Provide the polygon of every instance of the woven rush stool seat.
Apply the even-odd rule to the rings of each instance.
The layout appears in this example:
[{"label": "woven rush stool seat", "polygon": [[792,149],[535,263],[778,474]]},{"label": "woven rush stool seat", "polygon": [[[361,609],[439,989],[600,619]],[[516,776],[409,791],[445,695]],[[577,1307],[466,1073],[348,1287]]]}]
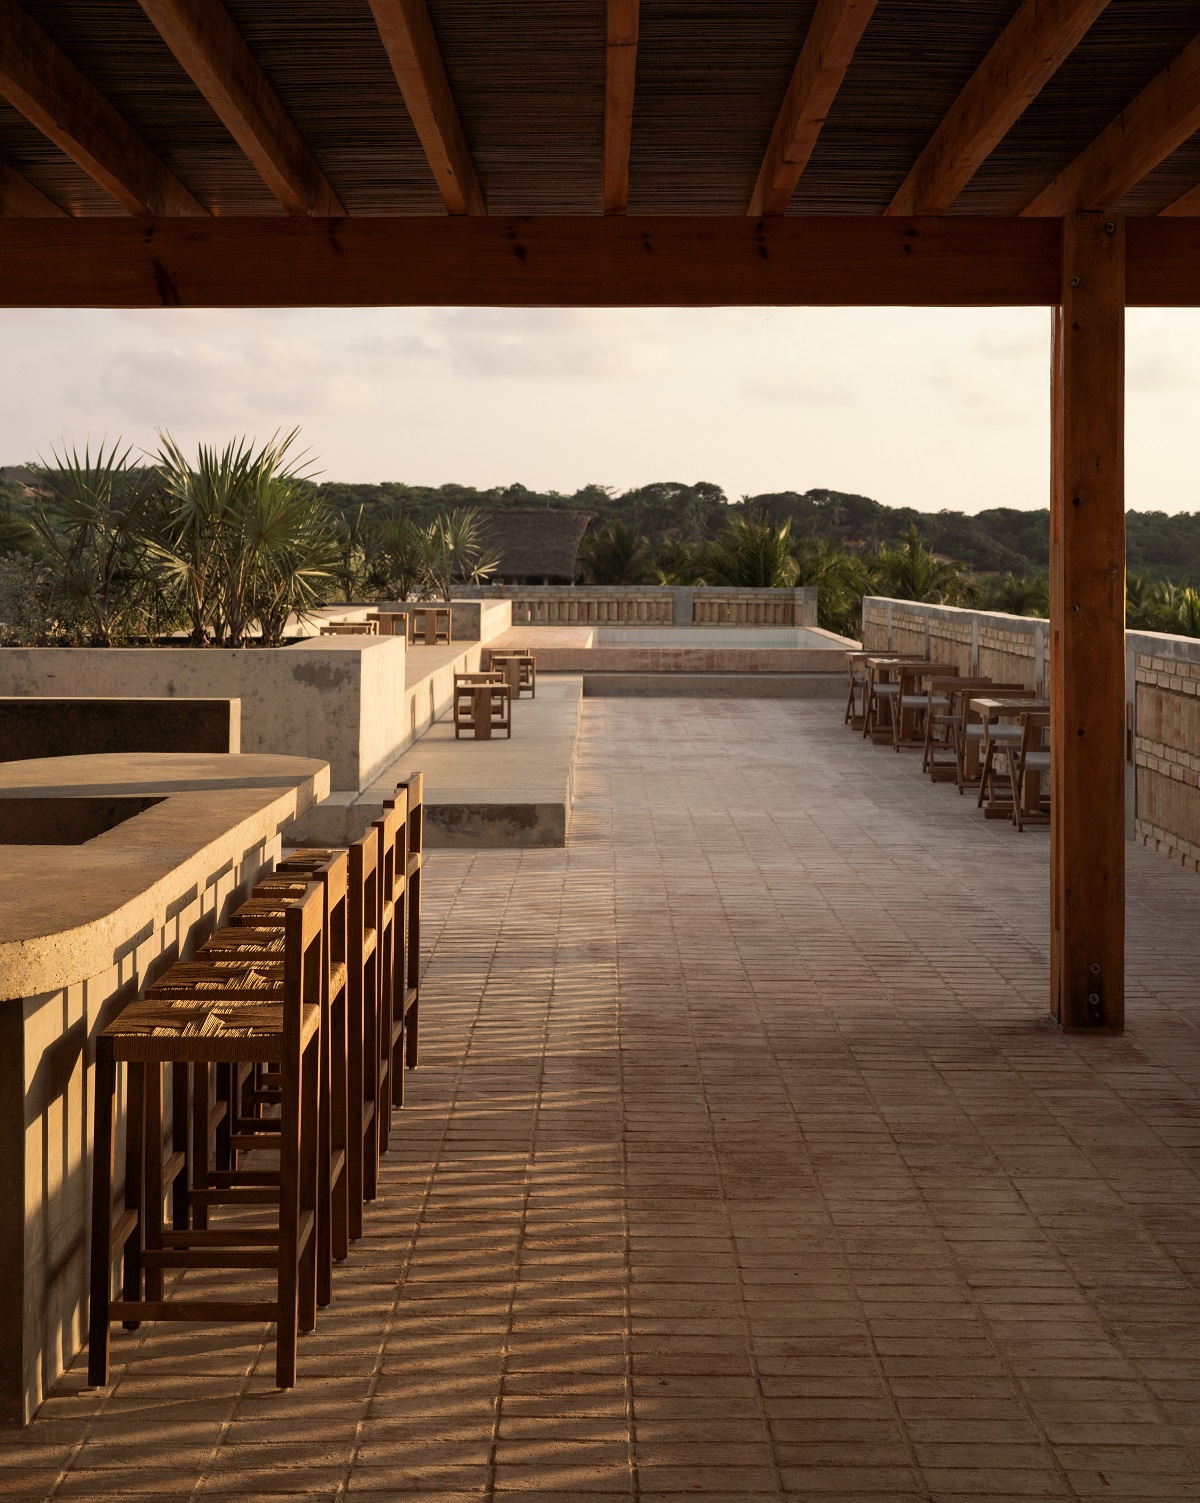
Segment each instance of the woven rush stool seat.
[{"label": "woven rush stool seat", "polygon": [[[283,968],[250,963],[225,969],[194,962],[180,963],[104,1029],[97,1041],[93,1187],[89,1383],[100,1386],[108,1381],[111,1321],[277,1321],[276,1383],[285,1388],[295,1383],[297,1333],[315,1327],[317,1296],[317,1151],[324,936],[322,888],[314,882],[287,911]],[[278,1169],[212,1171],[207,1168],[210,1071],[215,1064],[257,1063],[268,1059],[279,1063]],[[162,1070],[170,1065],[173,1085],[190,1074],[195,1123],[202,1124],[204,1154],[193,1161],[185,1225],[163,1228]],[[164,1270],[189,1269],[274,1271],[275,1298],[266,1300],[164,1297]],[[112,1204],[117,1064],[139,1079],[139,1110],[128,1115],[125,1205],[114,1230]],[[237,1221],[236,1211],[259,1213],[276,1206],[275,1226]],[[122,1299],[111,1299],[112,1266],[118,1253],[124,1259]],[[215,1207],[230,1214],[210,1227],[207,1212]]]}]

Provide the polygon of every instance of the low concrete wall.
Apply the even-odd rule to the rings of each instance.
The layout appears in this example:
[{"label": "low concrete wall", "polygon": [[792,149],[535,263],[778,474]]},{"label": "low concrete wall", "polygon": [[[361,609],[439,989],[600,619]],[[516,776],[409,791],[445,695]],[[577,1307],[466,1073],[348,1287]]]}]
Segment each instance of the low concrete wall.
[{"label": "low concrete wall", "polygon": [[242,751],[314,757],[330,763],[333,788],[357,790],[367,785],[402,749],[406,738],[405,643],[401,637],[315,637],[278,649],[120,648],[0,648],[0,696],[91,696],[171,699],[211,697],[240,699]]},{"label": "low concrete wall", "polygon": [[744,673],[748,674],[833,673],[844,679],[845,665],[841,653],[827,649],[703,647],[668,646],[567,648],[540,647],[533,643],[531,649],[535,654],[539,672],[680,673]]},{"label": "low concrete wall", "polygon": [[237,753],[241,750],[241,699],[129,698],[23,696],[0,699],[0,761],[121,752],[192,752]]},{"label": "low concrete wall", "polygon": [[[1200,639],[1156,633],[1129,631],[1125,636],[1127,727],[1126,834],[1192,871],[1200,872]],[[1047,691],[1050,681],[1050,628],[1047,620],[869,597],[863,601],[863,645],[869,648],[924,652],[955,664],[962,670]]]},{"label": "low concrete wall", "polygon": [[817,626],[818,591],[814,586],[795,589],[733,589],[701,587],[630,586],[483,586],[477,591],[481,598],[511,601],[512,625],[557,625],[700,626]]}]

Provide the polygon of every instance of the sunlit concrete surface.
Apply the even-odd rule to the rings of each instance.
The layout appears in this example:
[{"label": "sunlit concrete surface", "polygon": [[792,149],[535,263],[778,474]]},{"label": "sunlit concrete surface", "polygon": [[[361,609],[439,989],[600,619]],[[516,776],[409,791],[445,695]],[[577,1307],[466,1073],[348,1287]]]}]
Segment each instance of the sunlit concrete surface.
[{"label": "sunlit concrete surface", "polygon": [[922,782],[917,758],[863,744],[830,703],[586,700],[571,843],[565,850],[435,852],[428,860],[424,1050],[362,1240],[335,1278],[336,1302],[301,1346],[299,1387],[275,1392],[271,1328],[116,1331],[112,1389],[88,1393],[78,1363],[23,1436],[4,1445],[6,1498],[337,1497],[376,1494],[440,1503],[512,1493],[555,1502],[586,1497],[855,1500],[1197,1497],[1200,1493],[1200,1008],[1198,879],[1131,845],[1129,1030],[1123,1038],[1060,1037],[1047,1026],[1047,834],[986,822],[951,788]]}]

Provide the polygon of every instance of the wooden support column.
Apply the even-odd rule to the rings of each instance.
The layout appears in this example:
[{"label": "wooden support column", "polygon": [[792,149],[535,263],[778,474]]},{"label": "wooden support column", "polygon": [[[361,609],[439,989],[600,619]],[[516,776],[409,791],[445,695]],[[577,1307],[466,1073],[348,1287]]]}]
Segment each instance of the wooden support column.
[{"label": "wooden support column", "polygon": [[1051,596],[1053,789],[1051,880],[1052,936],[1052,1014],[1065,1029],[1121,1032],[1124,1022],[1125,823],[1124,818],[1125,585],[1124,414],[1125,226],[1119,215],[1080,212],[1063,218],[1062,302],[1055,311],[1052,406]]}]

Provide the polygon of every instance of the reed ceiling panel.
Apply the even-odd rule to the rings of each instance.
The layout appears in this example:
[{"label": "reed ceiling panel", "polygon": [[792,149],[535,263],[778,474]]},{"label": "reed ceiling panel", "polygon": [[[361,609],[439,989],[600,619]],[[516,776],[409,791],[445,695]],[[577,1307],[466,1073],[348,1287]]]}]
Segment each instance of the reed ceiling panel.
[{"label": "reed ceiling panel", "polygon": [[734,6],[727,0],[642,0],[630,164],[629,213],[744,213],[816,5],[807,0],[747,0]]},{"label": "reed ceiling panel", "polygon": [[366,0],[225,0],[227,9],[301,135],[347,210],[353,214],[441,214],[444,207]]},{"label": "reed ceiling panel", "polygon": [[601,212],[606,23],[605,0],[503,0],[430,0],[429,12],[490,213],[595,214]]},{"label": "reed ceiling panel", "polygon": [[[1100,134],[1148,83],[1200,32],[1200,0],[1113,0],[979,171],[954,208],[959,213],[1008,215],[1019,212]],[[1148,213],[1162,207],[1162,190],[1148,181],[1126,200],[1131,213]],[[1192,185],[1184,182],[1175,197]],[[1177,170],[1187,171],[1182,157]]]},{"label": "reed ceiling panel", "polygon": [[1017,9],[1019,0],[974,0],[969,4],[930,0],[881,0],[866,30],[789,207],[790,214],[882,214],[954,102]]},{"label": "reed ceiling panel", "polygon": [[22,114],[4,100],[0,100],[0,159],[16,170],[53,202],[71,214],[123,215],[125,211],[112,197],[28,122]]},{"label": "reed ceiling panel", "polygon": [[213,212],[268,215],[283,211],[197,88],[188,77],[135,0],[19,0],[23,8],[98,89],[197,199]]}]

